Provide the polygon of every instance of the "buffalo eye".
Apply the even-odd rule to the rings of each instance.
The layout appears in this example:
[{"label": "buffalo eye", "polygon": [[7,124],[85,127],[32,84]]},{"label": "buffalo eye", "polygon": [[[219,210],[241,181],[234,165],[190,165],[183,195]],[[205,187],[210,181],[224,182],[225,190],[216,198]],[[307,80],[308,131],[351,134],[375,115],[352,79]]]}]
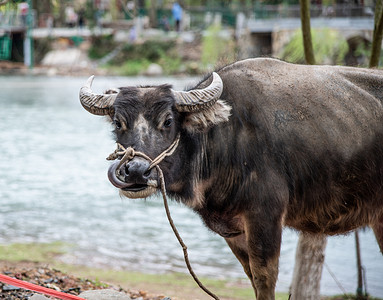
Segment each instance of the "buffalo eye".
[{"label": "buffalo eye", "polygon": [[121,129],[122,125],[120,121],[116,120],[115,119],[114,123],[117,130]]},{"label": "buffalo eye", "polygon": [[168,128],[172,125],[173,121],[173,119],[171,118],[167,118],[169,119],[166,119],[163,125],[164,127]]}]

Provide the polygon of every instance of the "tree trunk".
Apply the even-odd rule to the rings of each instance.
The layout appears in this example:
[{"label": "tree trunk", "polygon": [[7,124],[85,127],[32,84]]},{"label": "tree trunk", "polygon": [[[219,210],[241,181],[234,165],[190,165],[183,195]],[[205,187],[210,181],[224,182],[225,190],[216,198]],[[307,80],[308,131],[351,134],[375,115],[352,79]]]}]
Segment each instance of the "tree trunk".
[{"label": "tree trunk", "polygon": [[297,247],[293,277],[293,280],[290,292],[291,294],[291,300],[316,300],[320,299],[320,281],[322,273],[324,258],[324,253],[327,242],[326,236],[322,235],[314,235],[305,233],[301,233],[299,239]]},{"label": "tree trunk", "polygon": [[149,12],[149,16],[150,26],[153,28],[157,28],[157,0],[151,0],[150,3]]},{"label": "tree trunk", "polygon": [[[297,247],[293,279],[291,289],[292,300],[305,300],[309,299],[316,300],[320,298],[320,282],[322,273],[324,258],[324,253],[327,241],[326,237],[323,235],[313,235],[301,233],[299,239]],[[315,60],[311,36],[310,13],[309,0],[300,0],[301,21],[305,59],[307,64],[315,64]]]},{"label": "tree trunk", "polygon": [[315,64],[315,60],[311,36],[310,15],[310,4],[309,0],[300,0],[300,5],[301,23],[303,38],[304,50],[306,63],[311,64]]},{"label": "tree trunk", "polygon": [[376,0],[375,13],[374,28],[372,46],[369,67],[371,68],[376,67],[379,65],[379,61],[380,57],[382,41],[383,33],[383,3],[382,5],[383,0]]},{"label": "tree trunk", "polygon": [[112,20],[114,21],[119,19],[119,11],[117,5],[117,0],[111,0],[109,3],[109,7]]},{"label": "tree trunk", "polygon": [[58,11],[58,18],[56,18],[56,24],[54,24],[58,27],[61,26],[65,26],[65,8],[67,4],[67,1],[57,1]]}]

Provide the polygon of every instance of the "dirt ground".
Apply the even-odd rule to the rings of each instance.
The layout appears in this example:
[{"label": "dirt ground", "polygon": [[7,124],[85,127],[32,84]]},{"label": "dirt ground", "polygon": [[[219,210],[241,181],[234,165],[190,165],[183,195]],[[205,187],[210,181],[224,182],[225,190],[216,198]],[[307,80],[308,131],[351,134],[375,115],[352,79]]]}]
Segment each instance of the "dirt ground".
[{"label": "dirt ground", "polygon": [[[5,275],[21,280],[69,294],[78,295],[84,291],[89,290],[105,289],[106,288],[126,292],[132,299],[153,300],[160,300],[166,297],[163,295],[152,295],[143,290],[126,290],[119,286],[115,286],[101,282],[77,277],[66,274],[58,270],[50,268],[41,264],[29,262],[21,262],[16,264],[8,262],[0,261],[0,272]],[[28,290],[15,287],[2,283],[0,283],[0,299],[14,300],[18,299],[27,300],[35,293]]]}]

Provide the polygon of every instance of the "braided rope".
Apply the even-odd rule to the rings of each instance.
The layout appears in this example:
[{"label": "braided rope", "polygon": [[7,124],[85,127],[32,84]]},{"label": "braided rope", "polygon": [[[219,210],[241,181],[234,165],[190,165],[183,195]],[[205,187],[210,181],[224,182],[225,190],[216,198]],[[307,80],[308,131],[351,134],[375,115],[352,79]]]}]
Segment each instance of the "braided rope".
[{"label": "braided rope", "polygon": [[188,255],[187,247],[183,241],[175,225],[171,216],[166,195],[165,182],[163,173],[161,169],[158,164],[165,158],[173,154],[177,147],[180,139],[180,135],[178,135],[172,144],[164,151],[153,160],[148,156],[144,153],[135,150],[131,147],[125,148],[121,144],[117,143],[117,148],[106,160],[114,160],[122,156],[121,160],[117,168],[118,169],[125,163],[131,160],[136,156],[142,157],[150,162],[149,170],[155,167],[158,173],[160,181],[160,189],[163,197],[164,205],[167,217],[170,225],[178,241],[182,247],[184,255],[184,259],[187,267],[190,273],[194,280],[199,286],[202,290],[213,298],[219,300],[219,298],[202,284],[193,270],[189,260]]}]

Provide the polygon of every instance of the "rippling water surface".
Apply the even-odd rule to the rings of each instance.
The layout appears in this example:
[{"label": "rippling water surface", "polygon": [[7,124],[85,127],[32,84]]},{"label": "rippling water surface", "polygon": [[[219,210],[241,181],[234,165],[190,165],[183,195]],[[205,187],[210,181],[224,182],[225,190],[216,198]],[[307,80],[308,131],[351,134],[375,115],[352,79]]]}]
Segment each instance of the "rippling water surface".
[{"label": "rippling water surface", "polygon": [[[74,250],[65,258],[68,262],[85,263],[95,266],[110,267],[154,273],[176,272],[187,272],[183,259],[183,253],[167,221],[161,199],[138,200],[120,199],[117,190],[107,181],[106,172],[109,164],[104,158],[116,148],[110,133],[110,125],[101,117],[94,116],[86,112],[79,103],[78,92],[86,78],[0,77],[0,243],[62,241],[75,244]],[[197,274],[222,278],[244,278],[243,271],[222,238],[208,231],[196,215],[182,205],[172,204],[171,209],[174,220],[189,250],[189,256]],[[326,254],[326,263],[347,292],[356,292],[356,267],[354,234],[346,236],[329,238]],[[368,292],[375,296],[383,296],[383,259],[370,229],[360,234],[362,249],[362,262],[366,269]],[[287,291],[292,277],[297,234],[290,230],[284,230],[278,285],[278,291]],[[100,92],[107,88],[126,85],[172,83],[178,89],[197,81],[188,79],[163,78],[157,79],[140,77],[128,78],[97,77],[94,83],[94,90]],[[328,269],[324,268],[321,286],[323,294],[341,294],[341,290],[330,275]]]}]

